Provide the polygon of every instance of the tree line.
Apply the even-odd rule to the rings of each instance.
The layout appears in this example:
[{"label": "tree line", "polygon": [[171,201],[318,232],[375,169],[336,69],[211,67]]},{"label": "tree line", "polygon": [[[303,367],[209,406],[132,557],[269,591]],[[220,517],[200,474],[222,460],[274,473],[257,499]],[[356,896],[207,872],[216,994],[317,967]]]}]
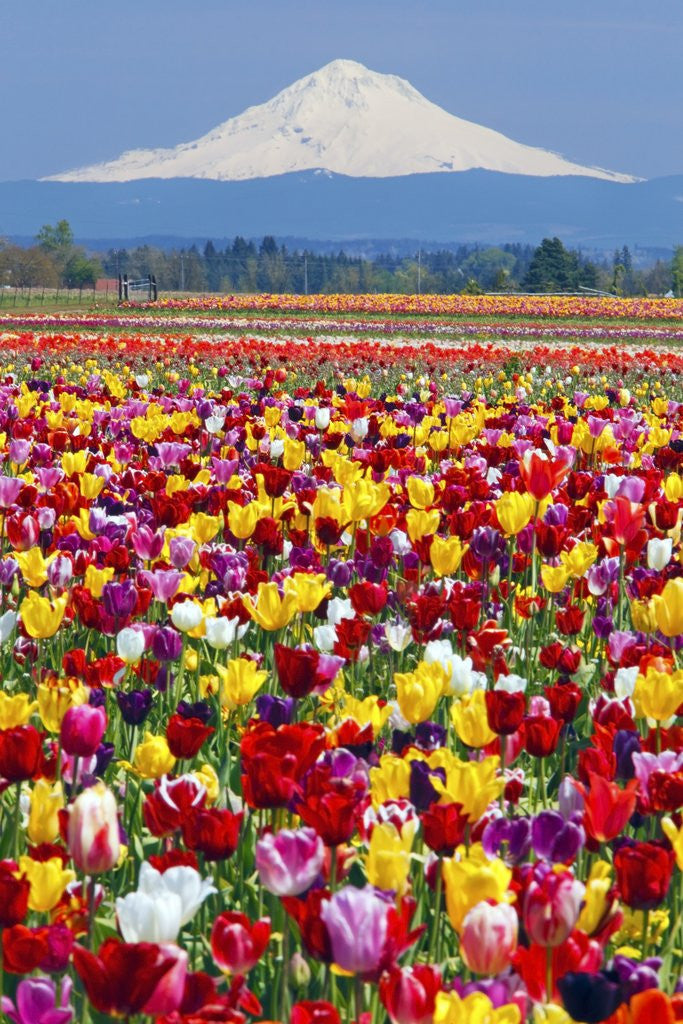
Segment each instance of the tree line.
[{"label": "tree line", "polygon": [[669,293],[683,295],[683,246],[676,247],[671,260],[659,260],[649,267],[636,267],[628,246],[618,249],[611,259],[590,259],[579,251],[566,248],[559,238],[545,238],[538,247],[516,243],[485,247],[474,243],[404,256],[387,253],[368,258],[339,251],[326,253],[288,248],[268,235],[259,243],[238,236],[222,250],[209,240],[203,248],[169,249],[146,245],[128,249],[110,249],[105,253],[90,253],[75,244],[73,233],[66,219],[54,225],[43,225],[31,247],[0,242],[0,284],[12,287],[91,288],[99,278],[117,278],[120,273],[136,279],[154,274],[160,292],[200,292],[347,293],[383,292],[410,293],[545,292],[594,290],[627,296]]}]

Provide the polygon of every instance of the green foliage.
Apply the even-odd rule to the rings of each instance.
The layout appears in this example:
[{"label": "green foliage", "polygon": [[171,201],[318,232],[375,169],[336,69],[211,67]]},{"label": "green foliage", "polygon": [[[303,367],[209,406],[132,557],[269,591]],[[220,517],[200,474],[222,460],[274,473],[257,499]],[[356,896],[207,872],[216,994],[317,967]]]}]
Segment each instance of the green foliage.
[{"label": "green foliage", "polygon": [[567,250],[559,238],[544,238],[535,251],[528,271],[523,282],[523,287],[530,292],[576,291],[581,287],[596,288],[597,270],[590,262],[581,260],[575,251]]}]

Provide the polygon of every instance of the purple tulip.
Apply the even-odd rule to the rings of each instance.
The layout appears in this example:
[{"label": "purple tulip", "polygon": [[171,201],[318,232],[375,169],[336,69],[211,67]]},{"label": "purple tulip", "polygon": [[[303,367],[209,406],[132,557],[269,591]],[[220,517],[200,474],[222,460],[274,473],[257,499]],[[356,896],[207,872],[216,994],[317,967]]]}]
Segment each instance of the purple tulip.
[{"label": "purple tulip", "polygon": [[485,828],[482,835],[482,845],[485,853],[490,857],[497,857],[504,846],[503,858],[507,864],[514,865],[521,863],[526,857],[531,847],[531,821],[527,818],[514,818],[510,819],[499,817],[490,822]]},{"label": "purple tulip", "polygon": [[154,632],[152,640],[152,652],[157,661],[164,662],[176,661],[180,656],[182,649],[182,637],[180,633],[170,626],[164,627],[157,627]]},{"label": "purple tulip", "polygon": [[69,1024],[73,1019],[73,1010],[69,1005],[72,985],[71,978],[63,977],[58,997],[55,983],[51,978],[40,976],[24,979],[19,983],[16,993],[16,1005],[7,997],[3,997],[1,1001],[2,1011],[13,1024]]},{"label": "purple tulip", "polygon": [[585,834],[582,826],[571,821],[566,821],[560,813],[552,810],[547,810],[538,814],[532,823],[531,836],[533,849],[537,856],[555,863],[569,863],[574,860],[585,841]]},{"label": "purple tulip", "polygon": [[322,840],[312,828],[306,827],[294,830],[284,829],[276,833],[265,833],[256,845],[255,862],[261,882],[267,890],[279,896],[291,896],[298,895],[310,888],[322,869],[325,849]]},{"label": "purple tulip", "polygon": [[370,973],[378,967],[387,937],[389,905],[369,885],[363,889],[346,886],[333,894],[331,899],[321,905],[321,916],[329,937],[335,963],[344,970],[361,974]]},{"label": "purple tulip", "polygon": [[118,620],[127,619],[133,612],[137,604],[137,593],[132,580],[126,580],[120,583],[107,583],[102,586],[102,602],[107,613]]},{"label": "purple tulip", "polygon": [[276,728],[281,725],[291,723],[296,702],[293,698],[282,698],[266,694],[262,694],[256,697],[255,703],[257,715],[261,721],[266,721]]},{"label": "purple tulip", "polygon": [[228,460],[219,459],[214,457],[211,461],[213,474],[217,483],[223,485],[227,484],[236,471],[238,466],[238,459]]},{"label": "purple tulip", "polygon": [[190,538],[182,537],[173,537],[169,543],[169,550],[170,560],[174,567],[178,570],[184,569],[192,558],[196,549],[196,542]]},{"label": "purple tulip", "polygon": [[118,691],[115,696],[123,719],[128,725],[137,726],[144,722],[152,707],[153,697],[151,689],[135,690],[126,693]]},{"label": "purple tulip", "polygon": [[15,439],[10,442],[9,449],[9,454],[10,460],[18,466],[20,466],[28,460],[31,448],[30,441],[23,439]]}]

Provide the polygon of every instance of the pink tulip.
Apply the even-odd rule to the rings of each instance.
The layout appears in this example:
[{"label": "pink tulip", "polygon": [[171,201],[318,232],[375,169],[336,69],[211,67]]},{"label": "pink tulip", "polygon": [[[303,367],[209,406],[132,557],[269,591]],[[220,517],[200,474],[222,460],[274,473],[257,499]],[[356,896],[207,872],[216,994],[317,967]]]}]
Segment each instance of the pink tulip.
[{"label": "pink tulip", "polygon": [[188,953],[177,946],[172,944],[164,944],[159,946],[158,964],[170,958],[175,960],[174,965],[163,975],[143,1009],[143,1013],[148,1015],[165,1014],[171,1014],[178,1010],[182,1002],[187,974],[188,962]]},{"label": "pink tulip", "polygon": [[69,808],[69,816],[67,830],[67,847],[77,868],[89,875],[105,872],[112,869],[118,862],[120,851],[119,828],[116,803],[113,793],[102,782],[83,791]]},{"label": "pink tulip", "polygon": [[583,884],[577,880],[570,871],[555,872],[547,864],[535,864],[533,870],[533,874],[526,888],[523,905],[523,918],[525,928],[532,942],[542,946],[556,947],[565,941],[574,928],[579,915],[585,891]]},{"label": "pink tulip", "polygon": [[295,896],[310,888],[322,869],[324,856],[324,844],[313,828],[304,827],[296,830],[282,830],[276,834],[266,833],[256,844],[255,862],[262,884],[271,892],[279,896]]},{"label": "pink tulip", "polygon": [[461,951],[466,964],[474,973],[491,975],[500,973],[509,966],[511,957],[517,947],[518,927],[518,917],[513,907],[508,904],[492,904],[484,901],[475,905],[464,918],[461,939]]},{"label": "pink tulip", "polygon": [[108,721],[106,711],[101,707],[94,707],[87,704],[68,708],[62,720],[60,732],[61,743],[64,750],[69,755],[81,757],[91,757],[96,753],[107,727]]}]

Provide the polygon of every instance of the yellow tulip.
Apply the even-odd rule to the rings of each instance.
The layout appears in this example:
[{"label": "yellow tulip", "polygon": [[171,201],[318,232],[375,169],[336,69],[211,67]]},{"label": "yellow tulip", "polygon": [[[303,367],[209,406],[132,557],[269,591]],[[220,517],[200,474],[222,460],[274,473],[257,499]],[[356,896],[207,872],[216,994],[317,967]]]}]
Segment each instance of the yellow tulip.
[{"label": "yellow tulip", "polygon": [[505,492],[495,503],[496,516],[506,536],[516,536],[528,525],[535,510],[535,502],[532,496],[527,493],[511,492]]},{"label": "yellow tulip", "polygon": [[399,800],[410,795],[410,763],[402,758],[392,754],[385,754],[380,759],[379,767],[370,768],[370,781],[373,806],[377,807],[389,800]]},{"label": "yellow tulip", "polygon": [[563,1008],[556,1004],[552,1003],[543,1004],[538,1003],[533,1005],[532,1018],[533,1024],[573,1024],[573,1019]]},{"label": "yellow tulip", "polygon": [[79,479],[79,486],[82,497],[90,501],[98,497],[106,482],[104,477],[89,473],[83,473]]},{"label": "yellow tulip", "polygon": [[671,502],[678,502],[683,496],[683,477],[675,473],[669,475],[666,479],[664,485],[664,490],[667,500]]},{"label": "yellow tulip", "polygon": [[193,539],[195,539],[200,546],[208,543],[215,538],[222,526],[222,518],[218,516],[211,516],[202,512],[191,515],[190,522]]},{"label": "yellow tulip", "polygon": [[59,835],[59,811],[65,807],[65,801],[61,780],[51,785],[46,779],[39,779],[35,783],[31,793],[30,808],[28,826],[28,835],[33,844],[53,843]]},{"label": "yellow tulip", "polygon": [[370,518],[378,514],[386,504],[389,499],[391,492],[389,487],[386,483],[375,484],[372,480],[364,479],[359,479],[345,484],[343,504],[350,521],[355,522]]},{"label": "yellow tulip", "polygon": [[652,598],[648,600],[634,600],[630,602],[630,606],[631,618],[634,629],[649,634],[653,633],[658,629],[657,625],[654,600]]},{"label": "yellow tulip", "polygon": [[292,471],[298,470],[304,460],[306,453],[306,449],[305,442],[287,438],[284,443],[283,464],[286,469]]},{"label": "yellow tulip", "polygon": [[232,501],[228,501],[228,525],[230,530],[237,539],[248,539],[253,533],[257,523],[261,515],[261,511],[257,502],[251,502],[243,507]]},{"label": "yellow tulip", "polygon": [[26,724],[33,713],[38,707],[38,702],[30,699],[29,695],[22,693],[11,695],[0,690],[0,730],[15,728]]},{"label": "yellow tulip", "polygon": [[429,512],[417,509],[410,509],[406,515],[406,524],[408,536],[412,542],[420,540],[424,537],[436,534],[440,521],[440,513],[438,509],[434,509]]},{"label": "yellow tulip", "polygon": [[31,885],[28,903],[30,909],[41,913],[52,910],[59,901],[67,885],[75,880],[76,876],[73,870],[63,868],[61,857],[55,857],[41,862],[34,860],[27,856],[20,856],[19,861],[19,868],[16,873],[17,877],[24,875]]},{"label": "yellow tulip", "polygon": [[541,578],[545,589],[552,593],[558,593],[563,590],[569,578],[569,571],[565,565],[554,567],[544,563],[541,567]]},{"label": "yellow tulip", "polygon": [[678,868],[683,872],[683,827],[677,829],[672,819],[668,816],[662,818],[661,822],[663,831],[673,848]]},{"label": "yellow tulip", "polygon": [[54,605],[46,598],[40,596],[35,591],[31,591],[21,604],[19,611],[24,626],[28,634],[35,639],[43,639],[52,637],[58,630],[63,618],[68,600],[68,594],[63,595],[55,600]]},{"label": "yellow tulip", "polygon": [[472,694],[466,695],[452,703],[450,713],[451,721],[460,740],[469,747],[478,748],[484,747],[495,739],[496,734],[489,728],[486,709],[485,692],[481,690],[475,690]]},{"label": "yellow tulip", "polygon": [[345,693],[342,708],[339,715],[340,722],[350,718],[361,726],[371,724],[374,735],[378,735],[392,714],[392,707],[388,703],[380,704],[380,698],[375,695],[369,695],[361,700]]},{"label": "yellow tulip", "polygon": [[68,708],[85,704],[88,700],[88,694],[86,688],[74,677],[63,678],[59,679],[53,677],[46,682],[39,684],[37,688],[37,696],[38,710],[41,721],[46,730],[53,733],[59,733],[61,726],[61,722]]},{"label": "yellow tulip", "polygon": [[412,724],[416,724],[425,721],[430,718],[443,691],[444,679],[443,671],[438,663],[428,663],[421,662],[413,673],[397,673],[394,677],[397,693],[397,699],[401,713],[406,720]]},{"label": "yellow tulip", "polygon": [[491,802],[498,798],[504,786],[504,778],[496,776],[500,762],[499,757],[491,756],[479,761],[463,761],[457,758],[449,759],[446,765],[446,779],[444,784],[438,777],[432,778],[432,783],[440,794],[440,804],[460,803],[470,822],[475,822],[481,817]]},{"label": "yellow tulip", "polygon": [[156,779],[170,772],[177,761],[170,751],[165,737],[146,732],[144,740],[136,748],[132,765],[123,762],[134,771],[141,779]]},{"label": "yellow tulip", "polygon": [[500,858],[488,858],[480,842],[471,846],[467,855],[464,847],[460,847],[452,858],[443,858],[442,865],[443,878],[446,886],[446,904],[449,918],[454,929],[459,932],[466,914],[478,903],[489,899],[496,903],[512,901],[512,895],[508,890],[513,873]]},{"label": "yellow tulip", "polygon": [[114,567],[108,567],[98,569],[95,565],[91,564],[87,566],[84,578],[84,586],[89,589],[93,597],[98,600],[101,598],[104,585],[112,580],[114,575]]},{"label": "yellow tulip", "polygon": [[611,906],[612,900],[607,898],[612,886],[611,873],[612,869],[606,861],[598,860],[591,868],[585,889],[585,900],[577,924],[578,928],[590,935],[597,931]]},{"label": "yellow tulip", "polygon": [[90,453],[86,449],[76,453],[64,452],[62,456],[62,467],[67,477],[77,474],[82,474],[85,472]]},{"label": "yellow tulip", "polygon": [[19,565],[22,575],[24,581],[29,587],[38,588],[44,585],[47,580],[47,563],[43,556],[39,547],[33,547],[26,551],[16,552],[14,556]]},{"label": "yellow tulip", "polygon": [[265,681],[268,675],[267,671],[258,669],[254,661],[244,658],[236,658],[228,662],[227,666],[215,665],[221,681],[220,694],[221,705],[229,710],[233,710],[237,707],[249,703]]},{"label": "yellow tulip", "polygon": [[406,485],[411,506],[415,509],[419,509],[424,510],[434,503],[435,488],[432,482],[415,476],[408,477]]},{"label": "yellow tulip", "polygon": [[383,890],[395,890],[399,896],[406,891],[410,866],[410,852],[414,831],[406,827],[400,832],[392,823],[382,823],[374,826],[370,840],[368,853],[365,864],[367,877],[371,885]]},{"label": "yellow tulip", "polygon": [[242,600],[245,607],[254,621],[263,629],[267,631],[274,631],[284,628],[292,620],[298,609],[297,599],[293,593],[286,593],[280,598],[277,584],[273,582],[267,583],[261,582],[258,586],[256,603],[250,595],[245,595]]},{"label": "yellow tulip", "polygon": [[648,671],[646,676],[638,675],[633,694],[633,700],[638,716],[653,719],[658,722],[666,721],[675,715],[678,708],[683,702],[683,670],[679,670],[671,674],[660,672],[651,667]]},{"label": "yellow tulip", "polygon": [[328,582],[324,573],[312,574],[297,572],[292,576],[285,579],[283,584],[285,595],[291,594],[295,597],[298,609],[302,613],[313,612],[331,592],[333,586]]},{"label": "yellow tulip", "polygon": [[579,542],[574,546],[570,552],[560,552],[560,558],[562,563],[566,568],[569,574],[577,578],[583,577],[587,571],[595,562],[598,556],[598,549],[596,545],[590,542]]},{"label": "yellow tulip", "polygon": [[458,570],[465,550],[459,537],[455,536],[444,539],[435,534],[430,549],[430,561],[436,576],[450,576]]},{"label": "yellow tulip", "polygon": [[667,637],[679,636],[683,631],[683,578],[678,577],[667,581],[660,595],[654,597],[655,613],[658,628]]},{"label": "yellow tulip", "polygon": [[433,1024],[521,1024],[521,1014],[517,1004],[509,1003],[495,1008],[488,996],[480,992],[474,992],[462,999],[455,991],[448,992],[440,991],[436,994]]},{"label": "yellow tulip", "polygon": [[212,806],[218,798],[220,791],[220,780],[214,768],[207,763],[203,763],[200,767],[192,772],[194,776],[206,790],[207,794],[207,803]]}]

